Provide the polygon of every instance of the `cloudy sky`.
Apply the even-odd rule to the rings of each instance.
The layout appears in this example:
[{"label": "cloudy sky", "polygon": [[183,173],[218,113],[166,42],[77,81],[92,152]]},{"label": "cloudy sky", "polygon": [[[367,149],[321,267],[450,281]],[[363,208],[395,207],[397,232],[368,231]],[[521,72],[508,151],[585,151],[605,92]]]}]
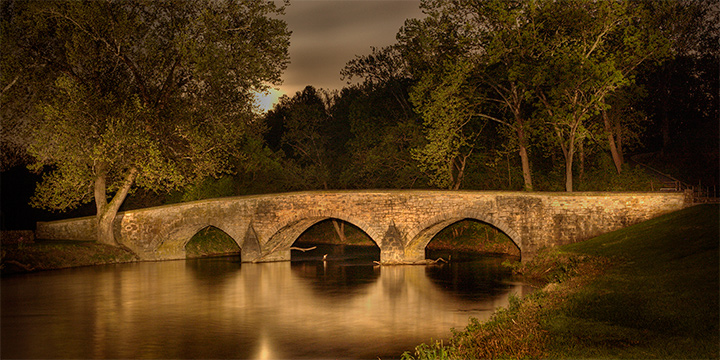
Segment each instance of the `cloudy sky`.
[{"label": "cloudy sky", "polygon": [[290,63],[283,76],[283,83],[267,103],[274,100],[281,94],[293,95],[308,85],[329,90],[340,89],[347,84],[340,78],[340,70],[357,55],[369,54],[372,46],[379,48],[395,43],[395,36],[407,18],[419,18],[423,15],[419,7],[420,0],[292,0],[286,10],[284,19],[292,32],[289,51]]}]

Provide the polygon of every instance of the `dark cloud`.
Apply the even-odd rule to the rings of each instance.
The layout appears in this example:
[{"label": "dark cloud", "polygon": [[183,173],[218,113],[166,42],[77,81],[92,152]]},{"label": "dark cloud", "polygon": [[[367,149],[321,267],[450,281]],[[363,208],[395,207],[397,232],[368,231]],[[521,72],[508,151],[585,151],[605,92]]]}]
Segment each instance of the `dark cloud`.
[{"label": "dark cloud", "polygon": [[284,82],[280,89],[285,93],[291,95],[308,85],[331,90],[341,88],[346,85],[340,78],[340,71],[346,63],[357,55],[364,55],[370,53],[372,47],[382,47],[395,43],[395,36],[406,19],[422,17],[422,13],[419,8],[420,0],[393,1],[389,0],[343,0],[309,1],[292,1],[286,10],[284,18],[292,32],[290,48],[290,63],[283,77]]}]

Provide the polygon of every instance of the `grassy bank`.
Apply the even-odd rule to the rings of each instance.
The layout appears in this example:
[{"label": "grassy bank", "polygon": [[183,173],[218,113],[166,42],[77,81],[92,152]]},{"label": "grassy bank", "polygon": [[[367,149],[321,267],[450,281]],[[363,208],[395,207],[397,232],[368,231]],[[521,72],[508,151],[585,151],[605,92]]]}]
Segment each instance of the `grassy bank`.
[{"label": "grassy bank", "polygon": [[137,257],[130,252],[120,248],[91,242],[71,241],[46,241],[40,240],[33,243],[23,244],[4,244],[0,250],[1,257],[0,264],[0,270],[3,274],[67,268],[71,267],[119,263],[136,261]]},{"label": "grassy bank", "polygon": [[496,358],[718,358],[720,354],[718,274],[720,268],[718,248],[719,237],[718,224],[720,219],[717,205],[700,205],[671,214],[580,243],[546,251],[517,270],[546,284],[544,288],[521,300],[514,299],[508,308],[498,311],[490,321],[482,323],[473,320],[465,330],[456,332],[451,340],[444,344],[424,344],[404,357],[421,359]]}]

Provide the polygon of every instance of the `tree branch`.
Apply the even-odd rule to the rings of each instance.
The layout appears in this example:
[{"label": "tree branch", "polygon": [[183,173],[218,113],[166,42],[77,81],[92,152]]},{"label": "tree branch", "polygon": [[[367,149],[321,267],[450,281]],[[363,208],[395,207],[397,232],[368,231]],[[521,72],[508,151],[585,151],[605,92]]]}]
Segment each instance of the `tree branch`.
[{"label": "tree branch", "polygon": [[20,74],[19,74],[15,76],[15,78],[7,85],[6,85],[0,93],[0,96],[4,95],[11,87],[15,85],[20,76]]}]

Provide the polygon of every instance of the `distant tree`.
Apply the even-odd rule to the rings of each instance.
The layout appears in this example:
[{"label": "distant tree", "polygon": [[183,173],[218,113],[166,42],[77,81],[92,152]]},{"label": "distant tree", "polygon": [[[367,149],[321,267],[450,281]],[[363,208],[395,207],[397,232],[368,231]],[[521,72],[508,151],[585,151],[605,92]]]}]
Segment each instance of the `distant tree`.
[{"label": "distant tree", "polygon": [[331,134],[329,130],[331,119],[328,109],[327,96],[323,96],[322,90],[318,90],[311,86],[307,86],[301,92],[297,92],[293,97],[283,96],[278,103],[266,116],[266,120],[271,128],[277,129],[272,133],[273,138],[279,136],[279,140],[268,137],[268,141],[277,143],[278,149],[283,151],[290,189],[327,189],[331,187],[332,181],[331,166],[332,156],[330,150]]},{"label": "distant tree", "polygon": [[719,134],[720,104],[720,56],[711,52],[702,51],[697,53],[678,55],[640,75],[637,80],[646,90],[648,95],[640,105],[642,110],[648,115],[649,121],[644,137],[645,152],[655,154],[644,159],[662,171],[691,184],[718,185],[720,158]]},{"label": "distant tree", "polygon": [[[282,155],[287,189],[328,189],[335,186],[338,182],[343,161],[344,145],[349,136],[349,131],[332,116],[331,111],[335,97],[323,90],[318,90],[311,86],[307,86],[292,97],[283,96],[273,110],[269,111],[265,118],[271,128],[268,140],[276,144],[277,148]],[[332,224],[341,242],[347,242],[344,223],[333,219]],[[279,141],[273,137],[279,137]]]},{"label": "distant tree", "polygon": [[616,170],[619,175],[622,172],[625,164],[625,150],[633,148],[641,144],[641,135],[645,130],[647,122],[647,116],[638,106],[646,95],[643,88],[635,85],[623,87],[609,96],[606,102],[607,106],[602,108],[599,116],[602,120],[602,134],[607,140],[607,144]]},{"label": "distant tree", "polygon": [[350,125],[351,136],[346,145],[349,156],[349,166],[345,172],[342,180],[343,186],[359,188],[409,188],[427,185],[427,180],[411,156],[411,149],[419,147],[423,144],[423,137],[420,118],[414,110],[410,100],[409,90],[415,82],[406,62],[397,45],[379,49],[373,48],[371,54],[357,57],[347,63],[341,73],[344,79],[362,79],[362,83],[344,89],[338,96],[331,110],[334,118]]},{"label": "distant tree", "polygon": [[[358,86],[351,89],[344,89],[332,109],[334,118],[346,116],[351,135],[346,144],[348,162],[341,180],[344,187],[359,188],[410,188],[427,185],[426,180],[411,157],[410,149],[420,146],[423,141],[421,125],[417,116],[409,107],[407,84],[403,88],[398,84],[386,83],[385,86]],[[396,95],[403,101],[396,101]]]},{"label": "distant tree", "polygon": [[648,93],[644,106],[648,114],[655,122],[655,131],[659,137],[659,148],[666,153],[676,141],[687,137],[686,131],[699,122],[716,122],[720,115],[719,87],[720,77],[717,73],[720,69],[720,9],[714,1],[674,1],[657,9],[656,26],[665,32],[670,42],[671,58],[653,66],[648,66],[638,80]]},{"label": "distant tree", "polygon": [[[14,42],[9,57],[3,57],[3,66],[10,65],[19,76],[17,83],[3,83],[3,87],[22,87],[41,95],[38,99],[39,117],[33,128],[28,150],[35,160],[31,168],[45,173],[32,201],[34,206],[57,210],[69,209],[94,198],[97,212],[97,241],[117,245],[111,226],[118,209],[134,186],[160,192],[178,188],[230,169],[234,160],[243,159],[242,144],[257,132],[253,92],[279,82],[288,57],[289,33],[284,22],[274,16],[282,11],[271,2],[195,0],[173,2],[135,1],[59,1],[3,2],[3,32],[3,38],[15,32],[23,32],[21,41]],[[25,73],[38,70],[53,75],[46,82],[19,83],[30,76]],[[51,86],[46,95],[38,86]],[[13,27],[7,24],[24,24],[26,28]]]}]

